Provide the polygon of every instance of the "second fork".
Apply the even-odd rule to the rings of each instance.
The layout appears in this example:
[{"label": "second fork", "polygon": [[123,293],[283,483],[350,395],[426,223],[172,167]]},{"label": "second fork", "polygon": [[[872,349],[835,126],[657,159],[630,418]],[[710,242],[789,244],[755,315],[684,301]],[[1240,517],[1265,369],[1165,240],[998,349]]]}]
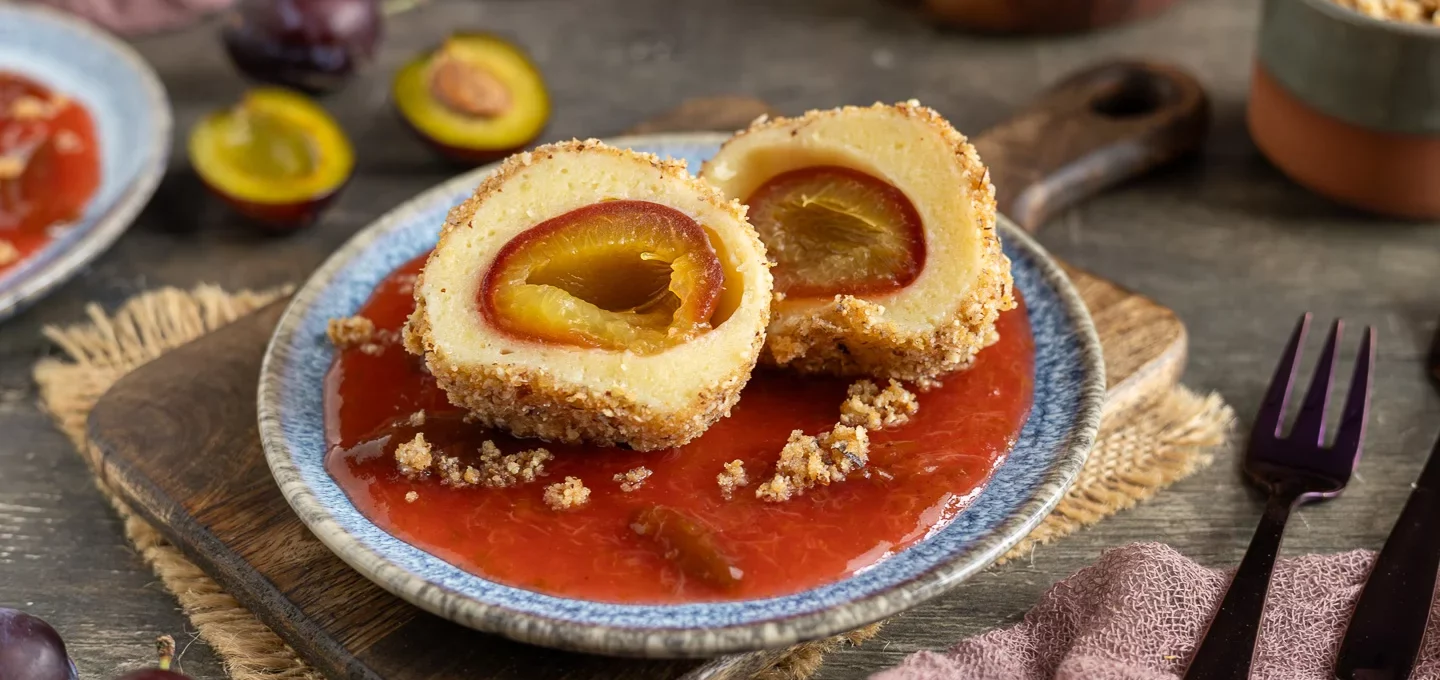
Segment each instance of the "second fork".
[{"label": "second fork", "polygon": [[1286,406],[1296,377],[1302,347],[1312,316],[1307,313],[1302,317],[1290,339],[1252,428],[1244,465],[1247,477],[1268,494],[1265,510],[1246,553],[1184,676],[1186,680],[1243,680],[1248,677],[1270,580],[1287,519],[1294,508],[1307,501],[1335,497],[1346,486],[1361,452],[1368,410],[1374,349],[1374,329],[1366,328],[1337,436],[1332,446],[1325,447],[1325,418],[1343,325],[1338,319],[1332,327],[1301,410],[1289,436],[1280,437]]}]

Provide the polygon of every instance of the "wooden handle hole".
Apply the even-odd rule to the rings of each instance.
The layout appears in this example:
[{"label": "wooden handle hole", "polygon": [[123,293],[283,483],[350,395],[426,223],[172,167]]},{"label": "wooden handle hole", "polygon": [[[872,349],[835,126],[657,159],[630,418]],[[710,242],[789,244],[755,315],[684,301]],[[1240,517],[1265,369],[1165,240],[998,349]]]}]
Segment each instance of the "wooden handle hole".
[{"label": "wooden handle hole", "polygon": [[1127,71],[1122,78],[1090,102],[1091,110],[1102,116],[1117,119],[1127,119],[1143,117],[1154,113],[1175,100],[1178,96],[1177,90],[1170,81],[1145,71]]}]

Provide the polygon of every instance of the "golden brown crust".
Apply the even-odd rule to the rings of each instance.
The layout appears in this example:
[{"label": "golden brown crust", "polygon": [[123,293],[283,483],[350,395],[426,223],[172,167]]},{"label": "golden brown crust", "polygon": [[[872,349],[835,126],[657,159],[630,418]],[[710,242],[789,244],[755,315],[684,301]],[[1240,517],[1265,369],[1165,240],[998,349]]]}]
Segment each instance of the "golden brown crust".
[{"label": "golden brown crust", "polygon": [[[416,282],[416,307],[405,327],[404,344],[408,351],[422,357],[451,402],[469,410],[475,421],[520,436],[569,443],[587,442],[603,446],[626,445],[637,450],[654,450],[683,445],[699,436],[734,406],[758,359],[771,313],[767,305],[761,307],[759,323],[742,354],[750,359],[736,364],[727,374],[696,390],[682,409],[659,411],[613,385],[578,385],[560,378],[541,367],[453,362],[435,341],[423,291],[426,273],[423,269]],[[745,207],[727,199],[714,187],[689,175],[683,162],[663,160],[657,156],[606,146],[597,140],[571,141],[543,146],[511,157],[479,185],[474,194],[449,212],[436,252],[455,234],[468,227],[479,206],[527,166],[560,153],[602,153],[650,164],[668,182],[680,182],[701,200],[744,226],[742,237],[764,258],[764,246],[745,220]],[[767,300],[770,287],[767,271],[760,267],[764,282],[760,282]]]},{"label": "golden brown crust", "polygon": [[[805,307],[800,313],[777,313],[768,330],[768,340],[760,361],[806,373],[863,375],[917,382],[970,366],[977,352],[999,340],[994,325],[1001,311],[1015,308],[1009,259],[1002,252],[996,226],[995,190],[975,148],[939,114],[913,100],[892,106],[846,107],[821,111],[811,111],[798,118],[762,118],[734,136],[731,142],[762,130],[779,127],[797,131],[817,121],[869,110],[888,109],[933,128],[950,148],[961,170],[975,223],[982,232],[980,272],[968,295],[927,332],[917,333],[903,329],[885,318],[885,307],[879,303],[843,294],[821,305]],[[703,174],[712,172],[708,162]]]}]

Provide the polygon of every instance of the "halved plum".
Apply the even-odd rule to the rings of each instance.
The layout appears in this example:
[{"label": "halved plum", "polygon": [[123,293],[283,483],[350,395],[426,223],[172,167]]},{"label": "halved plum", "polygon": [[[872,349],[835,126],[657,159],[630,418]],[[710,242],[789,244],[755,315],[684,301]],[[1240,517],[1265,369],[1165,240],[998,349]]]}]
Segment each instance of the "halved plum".
[{"label": "halved plum", "polygon": [[652,354],[688,340],[709,329],[725,280],[720,260],[704,229],[695,220],[672,208],[648,201],[614,200],[589,205],[549,219],[515,237],[499,251],[479,290],[481,310],[492,324],[512,334],[543,341]]},{"label": "halved plum", "polygon": [[455,33],[436,50],[417,57],[400,69],[394,80],[393,94],[401,115],[415,131],[449,157],[461,161],[479,163],[497,159],[525,146],[539,136],[549,117],[549,97],[539,71],[520,47],[496,36],[475,33]]},{"label": "halved plum", "polygon": [[322,108],[301,94],[278,88],[261,88],[248,91],[237,106],[208,115],[192,129],[188,149],[194,168],[208,187],[242,214],[275,227],[294,226],[311,223],[334,198],[353,172],[355,153],[337,122]]},{"label": "halved plum", "polygon": [[868,295],[902,289],[916,278],[924,266],[925,242],[921,218],[905,194],[889,183],[859,171],[839,166],[814,166],[782,173],[764,182],[745,201],[750,208],[749,217],[776,264],[772,271],[777,291],[796,297],[829,297],[837,294]]}]

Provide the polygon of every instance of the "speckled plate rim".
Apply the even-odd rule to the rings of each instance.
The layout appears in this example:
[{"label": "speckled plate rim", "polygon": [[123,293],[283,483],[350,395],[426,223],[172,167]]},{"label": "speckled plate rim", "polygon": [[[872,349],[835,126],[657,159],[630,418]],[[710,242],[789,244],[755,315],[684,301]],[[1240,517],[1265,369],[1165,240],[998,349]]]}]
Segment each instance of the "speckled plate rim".
[{"label": "speckled plate rim", "polygon": [[[114,191],[103,211],[96,213],[87,212],[80,222],[9,272],[0,276],[0,322],[11,316],[56,288],[109,248],[127,229],[149,200],[163,177],[170,150],[173,121],[168,95],[156,73],[135,50],[123,41],[80,19],[42,5],[10,3],[0,0],[0,19],[9,15],[22,16],[29,20],[49,23],[85,42],[107,51],[115,62],[138,78],[150,144],[139,151],[143,155],[127,183]],[[101,137],[102,153],[120,148]],[[98,127],[103,112],[92,109]],[[102,193],[106,184],[116,178],[102,176]],[[135,140],[125,140],[126,149]],[[88,102],[87,96],[78,96],[80,100]]]},{"label": "speckled plate rim", "polygon": [[[270,468],[284,496],[305,524],[344,561],[388,591],[425,610],[471,628],[538,645],[599,654],[648,657],[701,657],[778,647],[837,634],[893,615],[943,592],[990,565],[1022,539],[1050,513],[1078,475],[1096,438],[1105,392],[1104,363],[1099,339],[1084,303],[1063,271],[1035,241],[1002,217],[1000,224],[1006,248],[1034,267],[1035,284],[1049,289],[1065,326],[1065,335],[1055,341],[1073,354],[1072,363],[1058,369],[1075,373],[1060,399],[1062,413],[1045,413],[1056,405],[1039,403],[1040,379],[1036,378],[1037,400],[1025,429],[1046,417],[1070,417],[1068,428],[1057,436],[1052,458],[1015,507],[981,535],[944,549],[932,565],[873,591],[805,608],[806,598],[868,578],[914,553],[936,553],[939,538],[965,521],[968,510],[943,530],[862,573],[794,595],[757,600],[675,605],[626,605],[561,598],[498,584],[461,570],[386,533],[362,517],[349,501],[326,503],[319,496],[341,494],[320,463],[300,461],[285,428],[295,426],[295,408],[285,409],[286,389],[306,389],[287,383],[300,360],[291,356],[298,343],[325,344],[318,324],[303,335],[301,328],[314,314],[317,298],[378,240],[405,230],[418,213],[434,209],[434,203],[471,191],[494,166],[457,176],[398,207],[356,235],[325,262],[294,297],[274,333],[262,364],[257,401],[260,434]],[[616,146],[646,149],[692,146],[718,147],[726,135],[696,133],[615,138],[607,141]],[[1004,462],[970,508],[978,506],[1004,473]],[[763,615],[736,621],[729,613],[749,607]],[[370,293],[368,288],[347,304],[352,311]],[[405,565],[418,554],[422,567]],[[489,591],[490,597],[476,597],[475,590]],[[598,621],[588,612],[604,612]]]}]

